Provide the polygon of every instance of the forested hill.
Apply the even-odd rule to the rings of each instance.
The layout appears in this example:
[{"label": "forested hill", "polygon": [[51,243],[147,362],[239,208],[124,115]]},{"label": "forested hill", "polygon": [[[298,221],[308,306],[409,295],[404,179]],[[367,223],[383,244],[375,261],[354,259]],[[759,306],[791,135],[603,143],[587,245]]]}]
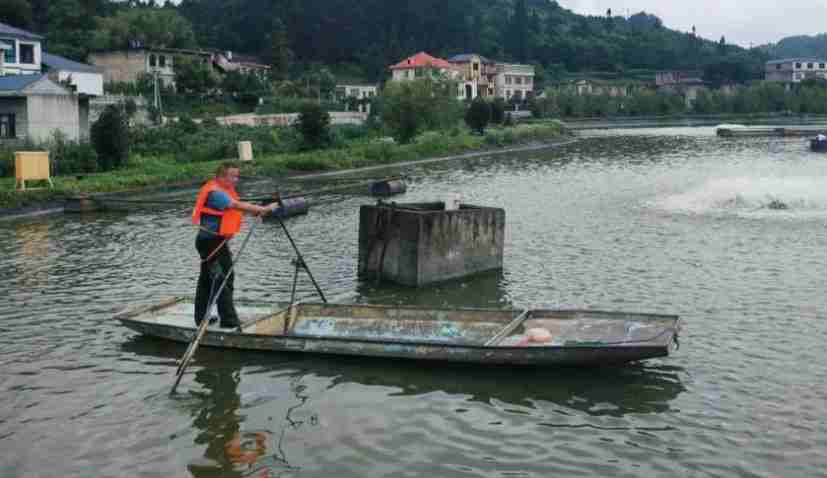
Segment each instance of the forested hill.
[{"label": "forested hill", "polygon": [[767,45],[760,47],[764,50],[774,59],[790,58],[795,57],[804,57],[827,58],[827,34],[820,34],[813,36],[794,36],[785,38],[775,44]]},{"label": "forested hill", "polygon": [[167,0],[163,7],[151,7],[138,0],[1,0],[0,21],[46,33],[49,50],[81,59],[88,50],[124,46],[135,37],[147,44],[172,47],[208,47],[258,55],[276,64],[290,63],[295,69],[312,62],[334,65],[350,64],[355,74],[374,81],[386,73],[386,66],[420,50],[444,56],[462,52],[477,52],[495,59],[536,64],[553,76],[566,72],[596,71],[620,73],[637,69],[698,69],[723,64],[738,66],[722,69],[746,79],[760,76],[765,54],[757,50],[748,51],[725,42],[704,40],[691,33],[666,29],[657,17],[640,12],[627,18],[607,12],[605,16],[580,16],[549,0],[183,0],[177,5]]}]

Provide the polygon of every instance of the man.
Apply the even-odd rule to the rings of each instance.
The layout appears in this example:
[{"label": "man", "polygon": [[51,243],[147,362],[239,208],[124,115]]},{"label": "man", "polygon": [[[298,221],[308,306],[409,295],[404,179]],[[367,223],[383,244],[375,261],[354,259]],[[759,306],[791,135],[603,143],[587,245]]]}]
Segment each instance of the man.
[{"label": "man", "polygon": [[199,191],[192,217],[193,224],[200,226],[195,245],[201,259],[200,271],[195,300],[195,321],[197,326],[204,319],[212,295],[218,291],[228,272],[229,277],[217,300],[218,312],[221,327],[234,328],[240,324],[233,302],[234,274],[231,270],[233,259],[228,246],[229,240],[240,231],[244,213],[251,213],[257,216],[271,212],[279,206],[278,201],[263,207],[240,200],[235,188],[240,176],[240,169],[235,163],[225,162],[219,166],[214,179],[207,182]]}]

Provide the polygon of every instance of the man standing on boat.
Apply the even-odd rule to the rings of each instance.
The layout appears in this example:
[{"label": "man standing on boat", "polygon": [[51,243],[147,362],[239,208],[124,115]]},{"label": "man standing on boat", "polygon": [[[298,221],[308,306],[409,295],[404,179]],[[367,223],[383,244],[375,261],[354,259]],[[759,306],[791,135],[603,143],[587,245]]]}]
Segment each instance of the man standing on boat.
[{"label": "man standing on boat", "polygon": [[233,260],[228,244],[229,240],[240,231],[244,212],[258,216],[271,212],[279,206],[278,201],[264,206],[241,201],[235,187],[239,180],[240,174],[240,167],[232,162],[225,162],[220,165],[214,178],[203,185],[198,194],[192,216],[192,223],[200,227],[195,245],[201,259],[200,270],[195,300],[195,321],[197,326],[204,319],[211,297],[220,287],[227,273],[229,277],[217,300],[218,313],[221,327],[233,328],[239,326],[239,319],[233,303],[234,279],[234,272],[231,271]]}]

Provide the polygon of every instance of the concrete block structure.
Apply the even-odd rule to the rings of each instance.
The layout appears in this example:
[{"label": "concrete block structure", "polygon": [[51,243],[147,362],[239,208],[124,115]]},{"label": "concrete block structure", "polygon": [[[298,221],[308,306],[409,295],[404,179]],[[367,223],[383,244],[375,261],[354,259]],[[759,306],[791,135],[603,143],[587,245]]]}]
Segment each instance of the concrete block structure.
[{"label": "concrete block structure", "polygon": [[359,274],[366,277],[376,277],[379,273],[382,279],[405,285],[417,287],[478,273],[502,268],[505,221],[504,209],[462,205],[457,210],[445,211],[445,202],[411,204],[380,204],[373,206],[361,206],[360,211],[359,240]]}]

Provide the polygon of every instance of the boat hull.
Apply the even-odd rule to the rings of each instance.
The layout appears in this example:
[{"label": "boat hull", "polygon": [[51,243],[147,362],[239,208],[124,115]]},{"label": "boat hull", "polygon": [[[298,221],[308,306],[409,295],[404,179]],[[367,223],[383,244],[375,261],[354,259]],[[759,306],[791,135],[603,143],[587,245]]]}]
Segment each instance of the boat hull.
[{"label": "boat hull", "polygon": [[[667,356],[676,337],[679,322],[677,317],[636,314],[622,316],[657,321],[645,334],[649,340],[625,341],[614,335],[596,336],[592,334],[583,341],[568,341],[562,344],[517,344],[513,339],[497,345],[487,345],[484,339],[507,324],[514,314],[510,311],[478,310],[425,310],[421,312],[442,318],[437,324],[432,324],[415,308],[368,306],[307,304],[311,314],[302,325],[300,316],[295,317],[296,323],[286,335],[281,330],[287,313],[265,314],[254,323],[243,327],[244,331],[211,327],[201,340],[202,346],[245,350],[358,356],[497,365],[580,366],[597,366],[619,364]],[[187,325],[182,318],[151,320],[144,313],[122,315],[117,318],[126,326],[140,334],[183,343],[191,342],[196,331],[194,325]],[[594,322],[607,323],[610,312],[578,311],[533,311],[533,321],[569,321],[579,320],[574,318],[558,319],[561,315],[567,318],[586,313],[595,317]],[[630,326],[609,323],[614,329]],[[411,330],[426,331],[423,335],[414,335]],[[340,313],[333,320],[329,313]],[[479,315],[480,321],[467,319]],[[366,311],[373,315],[365,319]],[[186,319],[192,323],[191,315]]]}]

